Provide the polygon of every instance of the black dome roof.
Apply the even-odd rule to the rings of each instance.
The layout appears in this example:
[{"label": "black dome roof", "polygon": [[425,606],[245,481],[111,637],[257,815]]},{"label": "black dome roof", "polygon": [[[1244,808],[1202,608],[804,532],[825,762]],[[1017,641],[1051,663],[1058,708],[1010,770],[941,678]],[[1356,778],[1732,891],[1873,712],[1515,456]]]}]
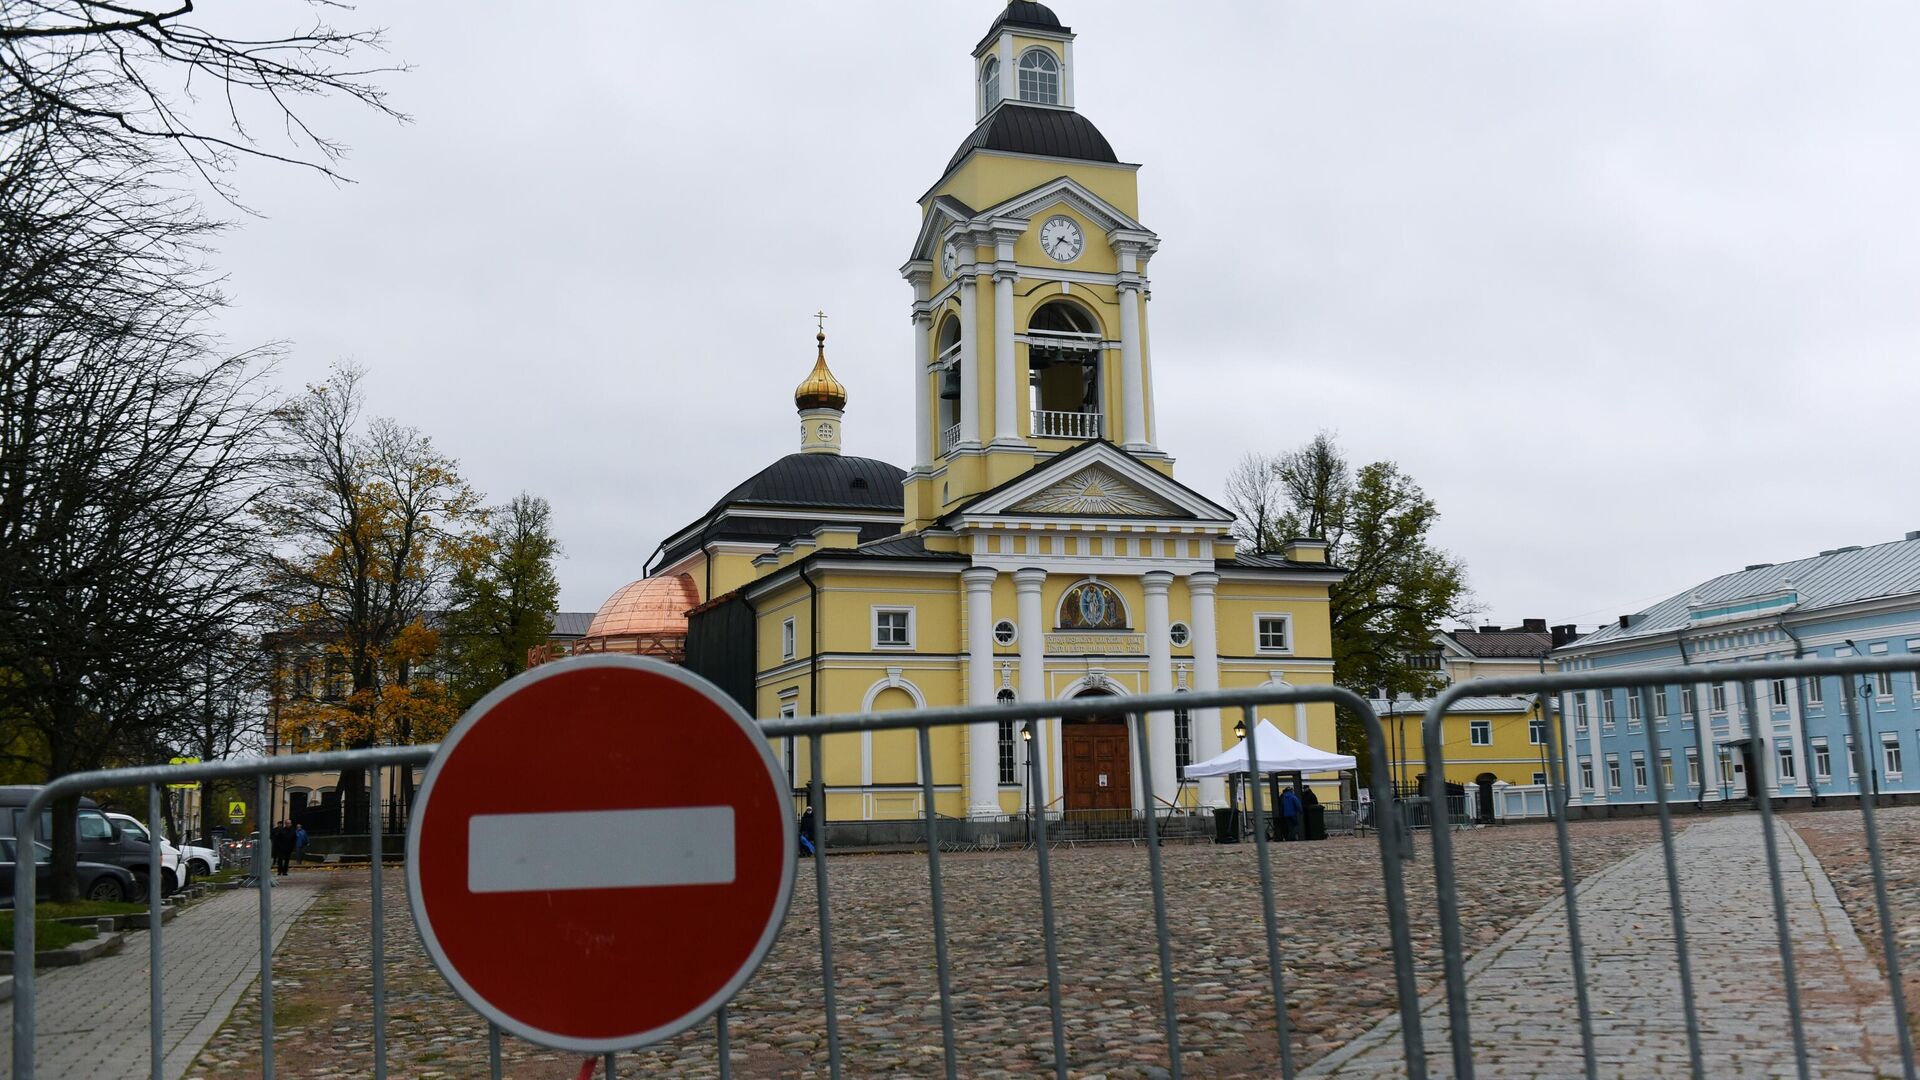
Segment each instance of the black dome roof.
[{"label": "black dome roof", "polygon": [[885,461],[823,453],[795,453],[783,457],[732,489],[716,503],[710,514],[717,514],[730,504],[749,504],[900,511],[904,510],[903,485],[905,471]]},{"label": "black dome roof", "polygon": [[950,159],[946,171],[951,172],[973,150],[984,149],[1117,164],[1118,159],[1108,141],[1088,119],[1072,110],[1033,107],[1007,102],[1001,104],[975,128]]},{"label": "black dome roof", "polygon": [[1012,0],[1002,11],[991,26],[986,37],[991,38],[1004,26],[1047,30],[1062,33],[1070,32],[1069,28],[1062,25],[1057,16],[1046,5],[1026,0]]}]

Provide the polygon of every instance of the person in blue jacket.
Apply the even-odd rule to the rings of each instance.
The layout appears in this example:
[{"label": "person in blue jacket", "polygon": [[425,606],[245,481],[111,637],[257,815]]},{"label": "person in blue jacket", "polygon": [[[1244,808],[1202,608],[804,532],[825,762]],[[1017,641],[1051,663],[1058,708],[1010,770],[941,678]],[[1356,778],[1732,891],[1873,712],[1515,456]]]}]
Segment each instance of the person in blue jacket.
[{"label": "person in blue jacket", "polygon": [[1302,803],[1294,787],[1287,787],[1283,792],[1280,802],[1280,813],[1283,827],[1282,838],[1291,841],[1301,840]]}]

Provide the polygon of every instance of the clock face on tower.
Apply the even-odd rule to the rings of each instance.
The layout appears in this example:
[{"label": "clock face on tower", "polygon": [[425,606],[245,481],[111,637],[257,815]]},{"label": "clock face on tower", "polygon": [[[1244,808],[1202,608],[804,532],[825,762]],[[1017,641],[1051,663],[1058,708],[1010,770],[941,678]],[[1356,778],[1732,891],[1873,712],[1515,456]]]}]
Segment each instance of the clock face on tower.
[{"label": "clock face on tower", "polygon": [[1072,220],[1063,216],[1056,216],[1047,220],[1042,226],[1039,237],[1042,250],[1051,257],[1060,262],[1070,262],[1077,258],[1083,249],[1083,237],[1080,229]]},{"label": "clock face on tower", "polygon": [[957,248],[950,242],[945,245],[942,256],[942,266],[947,277],[951,278],[957,269],[958,259]]}]

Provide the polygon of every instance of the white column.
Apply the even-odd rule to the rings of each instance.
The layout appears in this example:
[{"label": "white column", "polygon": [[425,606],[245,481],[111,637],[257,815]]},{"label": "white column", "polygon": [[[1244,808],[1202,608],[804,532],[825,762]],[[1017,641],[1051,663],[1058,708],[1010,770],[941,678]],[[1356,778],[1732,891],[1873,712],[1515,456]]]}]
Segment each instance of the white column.
[{"label": "white column", "polygon": [[[967,598],[968,704],[977,706],[995,701],[995,691],[993,683],[992,588],[998,572],[991,567],[973,567],[961,573]],[[968,726],[968,815],[974,817],[998,815],[1001,811],[998,796],[998,725],[988,720]]]},{"label": "white column", "polygon": [[1787,700],[1789,731],[1788,738],[1794,754],[1796,766],[1796,791],[1803,795],[1811,795],[1817,788],[1814,777],[1811,747],[1806,738],[1800,702],[1801,698],[1801,680],[1789,680]]},{"label": "white column", "polygon": [[[1168,594],[1173,575],[1164,571],[1153,571],[1142,575],[1141,580],[1145,599],[1144,626],[1148,654],[1147,690],[1149,694],[1167,694],[1173,691],[1171,656],[1169,602]],[[1151,741],[1152,770],[1151,777],[1156,802],[1172,802],[1178,786],[1174,731],[1171,712],[1155,712],[1148,716],[1148,736]],[[1156,805],[1144,808],[1153,811]]]},{"label": "white column", "polygon": [[1128,448],[1144,448],[1146,444],[1144,371],[1139,313],[1139,288],[1138,284],[1123,281],[1117,289],[1121,318],[1121,374],[1123,411],[1121,433],[1122,444]]},{"label": "white column", "polygon": [[1711,684],[1702,682],[1695,685],[1695,716],[1696,734],[1701,761],[1702,781],[1702,791],[1706,799],[1719,802],[1722,795],[1717,746],[1714,739],[1710,718],[1711,706]]},{"label": "white column", "polygon": [[1602,741],[1602,714],[1599,690],[1587,690],[1586,694],[1590,719],[1589,728],[1589,742],[1594,778],[1594,801],[1603,803],[1608,800],[1609,781]]},{"label": "white column", "polygon": [[[1048,696],[1046,687],[1042,591],[1047,571],[1031,568],[1024,568],[1014,572],[1018,637],[1019,677],[1018,697],[1022,702],[1041,701]],[[1042,771],[1046,773],[1051,741],[1046,723],[1035,723],[1035,739],[1027,745],[1027,752],[1042,763]],[[1051,792],[1057,782],[1048,774],[1044,788]]]},{"label": "white column", "polygon": [[1004,101],[1017,101],[1016,59],[1013,52],[1012,33],[1003,33],[998,43],[1000,98]]},{"label": "white column", "polygon": [[915,471],[923,471],[929,468],[934,456],[934,445],[937,435],[932,428],[931,394],[929,367],[931,359],[931,314],[917,311],[913,316],[914,356],[913,379],[916,427],[915,450]]},{"label": "white column", "polygon": [[976,280],[970,271],[964,269],[958,288],[961,329],[961,367],[962,387],[960,444],[977,446],[980,441],[980,419],[983,403],[976,328],[977,315]]},{"label": "white column", "polygon": [[[994,442],[1019,444],[1013,309],[1013,284],[1018,272],[1009,269],[997,269],[993,275],[995,316],[994,361],[995,409]],[[1012,256],[1012,244],[1009,240],[1004,242],[1004,260],[1010,263]]]},{"label": "white column", "polygon": [[[1188,585],[1192,611],[1191,615],[1194,664],[1194,690],[1204,692],[1220,689],[1215,601],[1219,575],[1209,572],[1189,574]],[[1195,710],[1192,717],[1195,761],[1209,760],[1223,752],[1221,718],[1218,708]],[[1214,777],[1199,780],[1199,802],[1202,807],[1224,806],[1226,802],[1224,778]]]}]

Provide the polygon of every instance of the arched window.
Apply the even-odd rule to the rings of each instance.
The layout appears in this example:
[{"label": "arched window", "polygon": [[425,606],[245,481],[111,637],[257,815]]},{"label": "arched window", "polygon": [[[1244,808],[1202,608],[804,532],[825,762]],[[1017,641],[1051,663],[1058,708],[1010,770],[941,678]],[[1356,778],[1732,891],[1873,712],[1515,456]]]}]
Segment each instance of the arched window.
[{"label": "arched window", "polygon": [[1030,388],[1031,434],[1036,437],[1082,439],[1103,437],[1100,379],[1101,333],[1090,312],[1071,301],[1054,300],[1036,310],[1029,322],[1027,338]]},{"label": "arched window", "polygon": [[[1191,711],[1185,707],[1174,710],[1176,776],[1182,780],[1186,779],[1186,768],[1192,764],[1193,752],[1193,732]],[[1177,693],[1187,693],[1183,687]]]},{"label": "arched window", "polygon": [[1056,105],[1060,103],[1060,69],[1058,61],[1050,51],[1038,47],[1027,50],[1020,58],[1017,71],[1019,96],[1022,101]]},{"label": "arched window", "polygon": [[[1000,720],[997,725],[997,782],[1002,785],[1018,784],[1017,761],[1015,754],[1016,736],[1016,723],[1010,720]],[[1003,688],[996,694],[996,700],[1002,704],[1012,704],[1015,700],[1015,692],[1010,688]]]},{"label": "arched window", "polygon": [[999,70],[1000,66],[997,57],[989,56],[981,67],[979,78],[979,106],[982,116],[1000,101]]},{"label": "arched window", "polygon": [[942,323],[937,341],[936,359],[939,402],[937,420],[939,427],[939,452],[943,454],[951,450],[958,441],[961,418],[961,377],[960,364],[961,330],[959,320],[949,315]]}]

